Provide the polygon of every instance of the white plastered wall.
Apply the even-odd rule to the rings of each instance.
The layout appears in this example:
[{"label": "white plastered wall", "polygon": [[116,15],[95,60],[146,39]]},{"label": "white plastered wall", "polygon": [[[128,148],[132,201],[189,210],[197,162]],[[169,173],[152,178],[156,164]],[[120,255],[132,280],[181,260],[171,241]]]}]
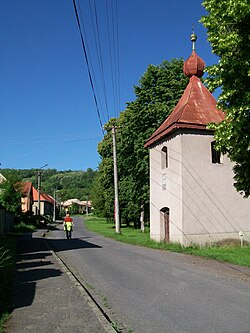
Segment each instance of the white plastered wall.
[{"label": "white plastered wall", "polygon": [[[164,208],[169,208],[170,214],[169,216],[170,220],[170,241],[182,242],[182,208],[181,210],[182,202],[181,166],[180,155],[180,138],[177,137],[171,138],[166,142],[164,141],[159,143],[150,150],[150,238],[159,241],[163,241],[165,237],[165,230],[161,216],[160,210]],[[162,148],[167,145],[168,153],[168,167],[163,169],[161,161]]]},{"label": "white plastered wall", "polygon": [[[169,208],[170,212],[170,242],[179,242],[185,245],[196,243],[204,244],[210,242],[227,238],[239,238],[239,231],[243,231],[244,235],[244,239],[250,241],[250,199],[243,198],[235,189],[233,185],[233,173],[232,169],[233,165],[226,156],[223,156],[223,163],[219,164],[212,163],[211,154],[211,143],[214,139],[212,134],[204,132],[200,134],[179,134],[159,143],[150,149],[150,238],[159,241],[164,240],[165,234],[165,230],[161,217],[160,210],[165,207]],[[162,168],[161,159],[161,150],[165,145],[168,149],[168,168]],[[163,181],[165,184],[165,189],[163,189]]]},{"label": "white plastered wall", "polygon": [[214,140],[213,135],[197,134],[181,134],[182,160],[183,212],[183,222],[184,244],[197,243],[205,243],[228,238],[235,238],[239,239],[239,231],[243,231],[245,239],[250,240],[250,200],[242,197],[236,190],[233,185],[233,165],[227,156],[222,156],[222,163],[218,164],[212,163],[211,150],[211,142]]}]

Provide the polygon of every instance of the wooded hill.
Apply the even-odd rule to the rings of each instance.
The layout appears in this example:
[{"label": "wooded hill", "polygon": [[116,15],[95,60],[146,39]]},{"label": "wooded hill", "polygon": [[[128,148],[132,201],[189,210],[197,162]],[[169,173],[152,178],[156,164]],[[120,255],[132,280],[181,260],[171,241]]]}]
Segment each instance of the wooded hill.
[{"label": "wooded hill", "polygon": [[[92,183],[95,175],[97,171],[95,171],[89,168],[85,171],[74,171],[70,170],[66,171],[59,171],[55,169],[46,169],[42,170],[41,175],[41,191],[42,191],[53,196],[55,189],[57,192],[56,197],[63,201],[72,198],[76,198],[80,200],[91,200],[90,193],[92,187]],[[1,172],[7,179],[9,174],[15,174],[20,181],[31,181],[36,189],[37,187],[37,179],[38,169],[1,169]]]}]

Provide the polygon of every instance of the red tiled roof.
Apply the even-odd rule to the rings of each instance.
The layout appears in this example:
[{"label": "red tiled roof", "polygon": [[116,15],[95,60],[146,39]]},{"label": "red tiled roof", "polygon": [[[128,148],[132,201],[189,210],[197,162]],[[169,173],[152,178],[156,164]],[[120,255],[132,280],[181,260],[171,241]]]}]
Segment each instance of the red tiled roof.
[{"label": "red tiled roof", "polygon": [[[46,201],[51,203],[54,204],[54,199],[50,196],[45,193],[40,191],[40,201]],[[34,201],[38,201],[38,190],[33,187],[33,199]]]},{"label": "red tiled roof", "polygon": [[[225,116],[224,112],[216,108],[216,100],[195,74],[193,74],[180,100],[172,112],[163,123],[152,135],[145,143],[145,147],[148,147],[160,140],[165,136],[178,129],[205,129],[209,123],[218,123],[224,120]],[[184,65],[184,70],[189,71],[191,69]],[[201,68],[197,68],[197,70],[201,70]]]},{"label": "red tiled roof", "polygon": [[25,196],[29,196],[31,192],[32,188],[33,187],[32,182],[22,182],[17,184],[20,184],[20,187],[22,191],[22,195]]}]

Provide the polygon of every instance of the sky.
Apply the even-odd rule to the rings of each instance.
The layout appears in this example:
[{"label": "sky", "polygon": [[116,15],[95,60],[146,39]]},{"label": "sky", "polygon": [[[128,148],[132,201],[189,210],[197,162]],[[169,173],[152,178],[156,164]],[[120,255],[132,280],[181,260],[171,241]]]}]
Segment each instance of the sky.
[{"label": "sky", "polygon": [[103,138],[103,126],[110,118],[118,116],[126,107],[126,103],[135,100],[133,88],[146,70],[149,64],[158,65],[163,61],[178,58],[188,59],[193,48],[190,39],[193,24],[198,38],[196,44],[196,51],[204,60],[207,66],[217,62],[217,57],[213,54],[207,39],[206,30],[199,21],[202,16],[207,14],[199,0],[75,0],[79,16],[88,62],[87,66],[73,4],[73,0],[0,0],[0,158],[1,168],[27,169],[44,167],[60,170],[79,170],[96,169],[101,160],[96,147]]}]

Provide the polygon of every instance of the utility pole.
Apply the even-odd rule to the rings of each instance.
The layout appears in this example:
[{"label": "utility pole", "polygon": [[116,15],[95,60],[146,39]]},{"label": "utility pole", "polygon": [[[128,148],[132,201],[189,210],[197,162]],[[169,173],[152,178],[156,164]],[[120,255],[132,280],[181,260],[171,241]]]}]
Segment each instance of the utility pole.
[{"label": "utility pole", "polygon": [[37,172],[38,176],[38,217],[40,223],[40,199],[41,183],[41,174],[42,170],[40,169],[42,169],[48,165],[48,164],[43,165],[45,166],[40,167],[39,171]]},{"label": "utility pole", "polygon": [[144,234],[145,229],[144,216],[144,206],[142,203],[141,208],[141,213],[140,218],[141,226],[141,230]]},{"label": "utility pole", "polygon": [[87,195],[86,202],[86,216],[88,216],[88,197]]},{"label": "utility pole", "polygon": [[116,145],[116,130],[115,126],[112,126],[112,130],[113,146],[113,153],[114,171],[114,180],[115,198],[115,217],[116,233],[120,234],[120,227],[119,208],[118,189],[118,183],[117,164]]},{"label": "utility pole", "polygon": [[54,198],[53,213],[53,222],[56,222],[56,191],[54,188]]},{"label": "utility pole", "polygon": [[40,221],[40,198],[41,182],[41,171],[38,171],[37,175],[38,173],[38,213],[39,223]]}]

